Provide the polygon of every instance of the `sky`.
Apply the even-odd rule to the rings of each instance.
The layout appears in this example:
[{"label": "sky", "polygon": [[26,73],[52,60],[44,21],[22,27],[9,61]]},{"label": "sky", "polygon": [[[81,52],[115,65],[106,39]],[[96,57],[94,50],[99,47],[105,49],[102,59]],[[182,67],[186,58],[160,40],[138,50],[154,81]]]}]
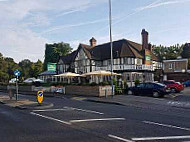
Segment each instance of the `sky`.
[{"label": "sky", "polygon": [[[89,44],[89,40],[92,36],[97,40],[97,44],[109,42],[109,28],[108,23],[109,9],[108,0],[0,0],[0,53],[7,57],[12,57],[17,62],[18,62],[24,59],[28,59],[35,62],[39,59],[43,61],[44,59],[45,43],[53,43],[62,42],[69,43],[73,49],[77,49],[79,44],[80,43]],[[112,26],[113,40],[126,39],[139,43],[141,43],[141,33],[142,29],[146,29],[149,33],[149,43],[156,45],[160,45],[170,46],[178,43],[181,44],[190,42],[190,0],[112,0]]]}]

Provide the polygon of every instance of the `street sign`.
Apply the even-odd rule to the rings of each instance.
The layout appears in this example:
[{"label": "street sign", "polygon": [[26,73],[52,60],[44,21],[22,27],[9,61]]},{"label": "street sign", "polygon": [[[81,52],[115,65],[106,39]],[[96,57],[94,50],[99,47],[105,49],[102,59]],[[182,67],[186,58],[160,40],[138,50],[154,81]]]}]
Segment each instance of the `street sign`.
[{"label": "street sign", "polygon": [[17,91],[16,96],[16,100],[18,100],[18,78],[20,75],[21,74],[19,70],[15,70],[14,73],[14,74],[16,77],[16,93]]},{"label": "street sign", "polygon": [[37,94],[37,100],[39,104],[41,104],[43,100],[43,91],[38,91]]},{"label": "street sign", "polygon": [[21,74],[19,70],[15,70],[14,73],[14,75],[18,77],[19,75],[20,77],[20,73]]}]

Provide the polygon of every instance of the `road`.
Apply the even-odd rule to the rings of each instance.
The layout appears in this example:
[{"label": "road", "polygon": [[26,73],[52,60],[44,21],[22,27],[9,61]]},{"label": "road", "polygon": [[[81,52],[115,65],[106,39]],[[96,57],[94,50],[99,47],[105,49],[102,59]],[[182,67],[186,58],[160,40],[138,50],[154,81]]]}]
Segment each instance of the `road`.
[{"label": "road", "polygon": [[[57,97],[59,98],[53,97],[49,98],[45,98],[45,102],[50,102],[54,103],[54,107],[48,109],[38,110],[21,110],[0,104],[0,137],[2,142],[35,142],[39,141],[48,142],[63,142],[102,142],[106,141],[121,142],[139,142],[137,141],[148,142],[185,142],[190,141],[190,109],[178,108],[177,107],[149,104],[144,104],[145,107],[141,107],[133,105],[126,106],[110,104],[96,103],[84,101],[75,98]],[[22,95],[21,98],[26,98],[35,100],[35,96],[26,96]],[[176,101],[178,97],[170,97]],[[152,98],[147,97],[147,100]]]}]

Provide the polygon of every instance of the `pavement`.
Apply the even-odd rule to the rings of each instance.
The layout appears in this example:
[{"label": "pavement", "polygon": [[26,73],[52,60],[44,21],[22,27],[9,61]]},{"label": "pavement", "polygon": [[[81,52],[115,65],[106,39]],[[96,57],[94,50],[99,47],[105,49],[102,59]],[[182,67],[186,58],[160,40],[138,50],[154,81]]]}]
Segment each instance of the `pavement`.
[{"label": "pavement", "polygon": [[44,109],[48,108],[53,107],[53,103],[41,102],[43,103],[39,104],[37,102],[27,99],[20,99],[16,100],[16,99],[14,96],[11,100],[9,97],[10,96],[3,94],[5,95],[1,95],[0,93],[0,103],[4,104],[11,107],[22,109],[28,109],[32,110],[39,109]]},{"label": "pavement", "polygon": [[[157,105],[157,106],[161,105],[166,106],[177,107],[186,109],[190,109],[190,88],[185,88],[185,89],[183,92],[179,93],[174,93],[167,95],[163,98],[156,98],[144,96],[125,95],[116,95],[112,97],[113,96],[105,97],[100,97],[102,98],[94,97],[89,97],[85,99],[83,98],[82,100],[88,101],[90,102],[103,103],[119,105],[128,106],[142,107],[146,107],[146,108],[153,105]],[[72,98],[76,98],[78,97],[74,97]]]}]

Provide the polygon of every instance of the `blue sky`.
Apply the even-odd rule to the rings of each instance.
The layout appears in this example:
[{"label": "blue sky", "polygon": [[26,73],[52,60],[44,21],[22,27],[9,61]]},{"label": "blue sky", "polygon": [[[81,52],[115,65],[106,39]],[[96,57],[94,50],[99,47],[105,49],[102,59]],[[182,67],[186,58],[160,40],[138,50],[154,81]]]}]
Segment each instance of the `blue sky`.
[{"label": "blue sky", "polygon": [[[1,21],[0,28],[0,51],[5,56],[12,57],[17,62],[27,58],[33,61],[37,61],[39,59],[43,60],[44,58],[45,43],[62,42],[67,42],[75,49],[77,48],[79,43],[89,44],[89,38],[94,37],[97,39],[98,45],[109,41],[108,16],[108,0],[0,0],[0,17]],[[190,42],[190,0],[112,0],[113,29],[113,40],[116,40],[125,38],[136,42],[141,43],[141,31],[144,27],[149,33],[149,42],[156,45],[162,44],[167,46],[179,43],[180,44]]]}]

